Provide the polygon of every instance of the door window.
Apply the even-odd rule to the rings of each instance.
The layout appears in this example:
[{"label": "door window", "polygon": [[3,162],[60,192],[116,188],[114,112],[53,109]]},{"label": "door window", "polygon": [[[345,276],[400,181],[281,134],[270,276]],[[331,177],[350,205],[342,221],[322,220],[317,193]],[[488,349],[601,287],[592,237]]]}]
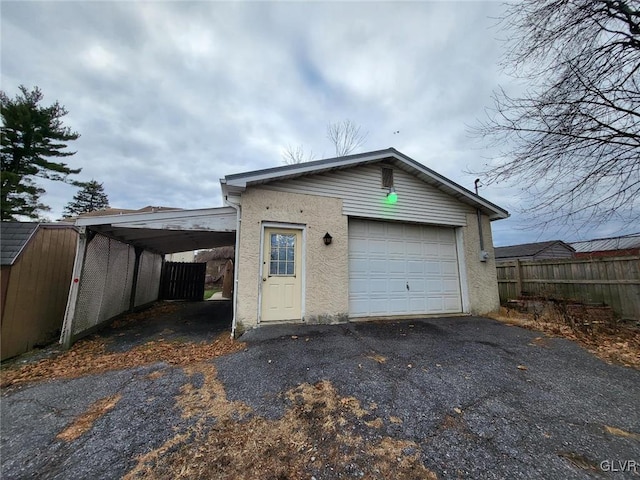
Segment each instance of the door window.
[{"label": "door window", "polygon": [[269,276],[295,276],[295,244],[296,234],[286,234],[272,233],[270,236],[270,261]]}]

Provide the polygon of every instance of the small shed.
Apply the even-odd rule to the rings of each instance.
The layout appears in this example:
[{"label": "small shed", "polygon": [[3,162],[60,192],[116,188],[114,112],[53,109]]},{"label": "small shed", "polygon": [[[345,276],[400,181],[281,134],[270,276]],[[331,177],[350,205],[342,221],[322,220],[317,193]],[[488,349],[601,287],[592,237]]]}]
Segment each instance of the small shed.
[{"label": "small shed", "polygon": [[0,222],[1,248],[1,347],[0,352],[2,360],[24,353],[35,346],[47,344],[58,339],[63,321],[71,280],[78,234],[74,226],[67,224],[51,224],[28,222]]},{"label": "small shed", "polygon": [[570,258],[574,257],[575,251],[572,246],[560,240],[522,244],[499,247],[495,247],[495,257],[497,263],[518,260],[529,260],[533,261],[547,259]]}]

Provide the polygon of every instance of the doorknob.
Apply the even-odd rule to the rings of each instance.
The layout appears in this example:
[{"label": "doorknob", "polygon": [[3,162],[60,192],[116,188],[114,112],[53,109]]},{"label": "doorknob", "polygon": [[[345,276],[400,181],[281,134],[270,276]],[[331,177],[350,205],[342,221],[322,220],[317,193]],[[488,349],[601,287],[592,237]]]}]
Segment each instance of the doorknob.
[{"label": "doorknob", "polygon": [[262,280],[265,281],[268,279],[265,277],[263,277]]}]

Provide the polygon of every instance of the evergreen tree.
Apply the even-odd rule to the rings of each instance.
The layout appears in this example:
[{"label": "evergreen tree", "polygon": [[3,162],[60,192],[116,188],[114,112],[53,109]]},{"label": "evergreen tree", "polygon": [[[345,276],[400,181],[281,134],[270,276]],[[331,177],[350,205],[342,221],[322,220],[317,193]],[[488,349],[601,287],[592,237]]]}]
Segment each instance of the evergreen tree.
[{"label": "evergreen tree", "polygon": [[102,184],[94,180],[92,180],[84,185],[73,198],[73,200],[66,205],[63,215],[67,217],[102,209],[109,208],[109,201]]},{"label": "evergreen tree", "polygon": [[69,112],[57,102],[48,107],[40,106],[44,94],[36,86],[31,92],[25,86],[19,86],[20,93],[12,99],[0,90],[0,109],[2,118],[0,159],[1,165],[1,221],[16,220],[15,216],[19,215],[37,219],[40,211],[51,210],[40,202],[40,196],[46,191],[36,184],[34,178],[40,178],[68,183],[79,186],[83,184],[68,179],[69,175],[80,173],[80,169],[72,169],[62,162],[57,162],[52,160],[74,155],[75,152],[65,151],[66,142],[77,139],[79,135],[63,125],[62,118]]}]

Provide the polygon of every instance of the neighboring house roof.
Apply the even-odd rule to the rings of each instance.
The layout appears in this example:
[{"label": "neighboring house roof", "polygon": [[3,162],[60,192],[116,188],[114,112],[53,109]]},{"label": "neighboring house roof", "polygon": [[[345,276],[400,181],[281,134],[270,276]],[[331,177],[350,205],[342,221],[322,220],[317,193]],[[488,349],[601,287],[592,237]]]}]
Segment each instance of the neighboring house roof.
[{"label": "neighboring house roof", "polygon": [[49,228],[75,228],[70,224],[60,223],[56,224],[32,222],[0,222],[0,252],[1,266],[10,266],[14,264],[17,259],[37,230],[41,226]]},{"label": "neighboring house roof", "polygon": [[39,222],[0,222],[1,254],[1,266],[9,266],[13,264],[34,233],[38,229]]},{"label": "neighboring house roof", "polygon": [[586,241],[574,242],[570,244],[577,252],[594,252],[601,251],[624,250],[640,248],[640,233],[634,233],[628,235],[615,237],[596,239]]},{"label": "neighboring house roof", "polygon": [[540,242],[499,247],[495,247],[495,258],[498,259],[514,258],[533,257],[557,245],[565,247],[568,251],[572,252],[573,248],[564,242],[559,240],[555,240],[553,241]]},{"label": "neighboring house roof", "polygon": [[230,175],[220,180],[223,196],[240,193],[248,187],[297,177],[350,168],[362,165],[384,161],[389,162],[429,184],[467,204],[480,209],[489,216],[491,220],[503,219],[509,216],[507,211],[461,186],[398,151],[393,148],[346,156],[277,167]]}]

